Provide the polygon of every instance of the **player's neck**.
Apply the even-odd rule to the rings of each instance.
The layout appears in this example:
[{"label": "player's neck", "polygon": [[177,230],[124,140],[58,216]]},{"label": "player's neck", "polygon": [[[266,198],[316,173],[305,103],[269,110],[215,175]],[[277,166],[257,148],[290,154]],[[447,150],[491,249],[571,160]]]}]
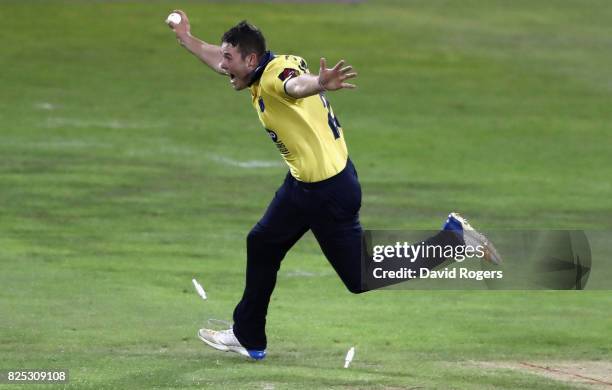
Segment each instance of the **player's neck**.
[{"label": "player's neck", "polygon": [[261,58],[257,67],[253,71],[250,76],[250,80],[248,84],[249,87],[260,79],[266,67],[271,60],[275,57],[273,52],[267,50]]}]

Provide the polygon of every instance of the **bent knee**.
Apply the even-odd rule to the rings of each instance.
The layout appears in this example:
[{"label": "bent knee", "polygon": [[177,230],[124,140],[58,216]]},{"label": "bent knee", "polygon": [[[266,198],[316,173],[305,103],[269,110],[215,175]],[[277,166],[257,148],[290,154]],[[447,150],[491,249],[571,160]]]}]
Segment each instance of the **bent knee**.
[{"label": "bent knee", "polygon": [[247,245],[248,245],[252,244],[256,242],[258,238],[257,238],[260,233],[254,228],[252,229],[251,229],[247,235],[246,239]]},{"label": "bent knee", "polygon": [[257,243],[264,239],[265,239],[270,235],[257,224],[250,230],[246,237],[247,245],[252,245]]}]

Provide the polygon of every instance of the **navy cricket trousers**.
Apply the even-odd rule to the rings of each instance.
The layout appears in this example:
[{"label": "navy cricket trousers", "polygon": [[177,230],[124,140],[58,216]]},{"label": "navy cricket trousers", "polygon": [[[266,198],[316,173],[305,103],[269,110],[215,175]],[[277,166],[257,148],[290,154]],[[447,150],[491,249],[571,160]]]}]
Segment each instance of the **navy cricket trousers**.
[{"label": "navy cricket trousers", "polygon": [[[234,333],[242,345],[248,349],[262,350],[266,348],[265,324],[269,301],[276,283],[276,277],[282,260],[290,248],[310,229],[316,238],[323,252],[349,291],[356,293],[366,292],[361,283],[361,262],[362,228],[359,221],[359,212],[362,195],[357,173],[349,158],[344,170],[332,177],[321,182],[311,183],[300,182],[288,174],[261,219],[252,229],[247,237],[247,255],[246,284],[242,298],[233,313]],[[430,260],[428,266],[433,267],[442,263],[445,259]],[[434,236],[431,241],[441,241],[439,237]]]}]

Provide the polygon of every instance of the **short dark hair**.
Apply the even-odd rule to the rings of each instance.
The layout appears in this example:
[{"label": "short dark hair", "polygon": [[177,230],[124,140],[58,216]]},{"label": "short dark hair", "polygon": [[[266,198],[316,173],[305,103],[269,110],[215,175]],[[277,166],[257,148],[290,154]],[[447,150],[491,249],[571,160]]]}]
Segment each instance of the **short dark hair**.
[{"label": "short dark hair", "polygon": [[243,58],[249,54],[254,53],[260,58],[266,53],[266,44],[264,36],[258,28],[244,20],[243,20],[223,34],[222,38],[222,42],[226,42],[236,47],[237,47]]}]

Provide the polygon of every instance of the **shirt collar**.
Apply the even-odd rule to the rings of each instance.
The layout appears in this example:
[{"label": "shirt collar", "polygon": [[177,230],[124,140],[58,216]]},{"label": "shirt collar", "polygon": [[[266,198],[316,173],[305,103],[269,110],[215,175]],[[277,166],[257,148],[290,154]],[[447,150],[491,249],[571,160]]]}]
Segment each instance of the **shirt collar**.
[{"label": "shirt collar", "polygon": [[269,62],[275,58],[274,53],[270,51],[266,51],[264,55],[261,59],[256,69],[252,72],[250,77],[250,81],[248,85],[249,87],[260,79],[265,69]]}]

